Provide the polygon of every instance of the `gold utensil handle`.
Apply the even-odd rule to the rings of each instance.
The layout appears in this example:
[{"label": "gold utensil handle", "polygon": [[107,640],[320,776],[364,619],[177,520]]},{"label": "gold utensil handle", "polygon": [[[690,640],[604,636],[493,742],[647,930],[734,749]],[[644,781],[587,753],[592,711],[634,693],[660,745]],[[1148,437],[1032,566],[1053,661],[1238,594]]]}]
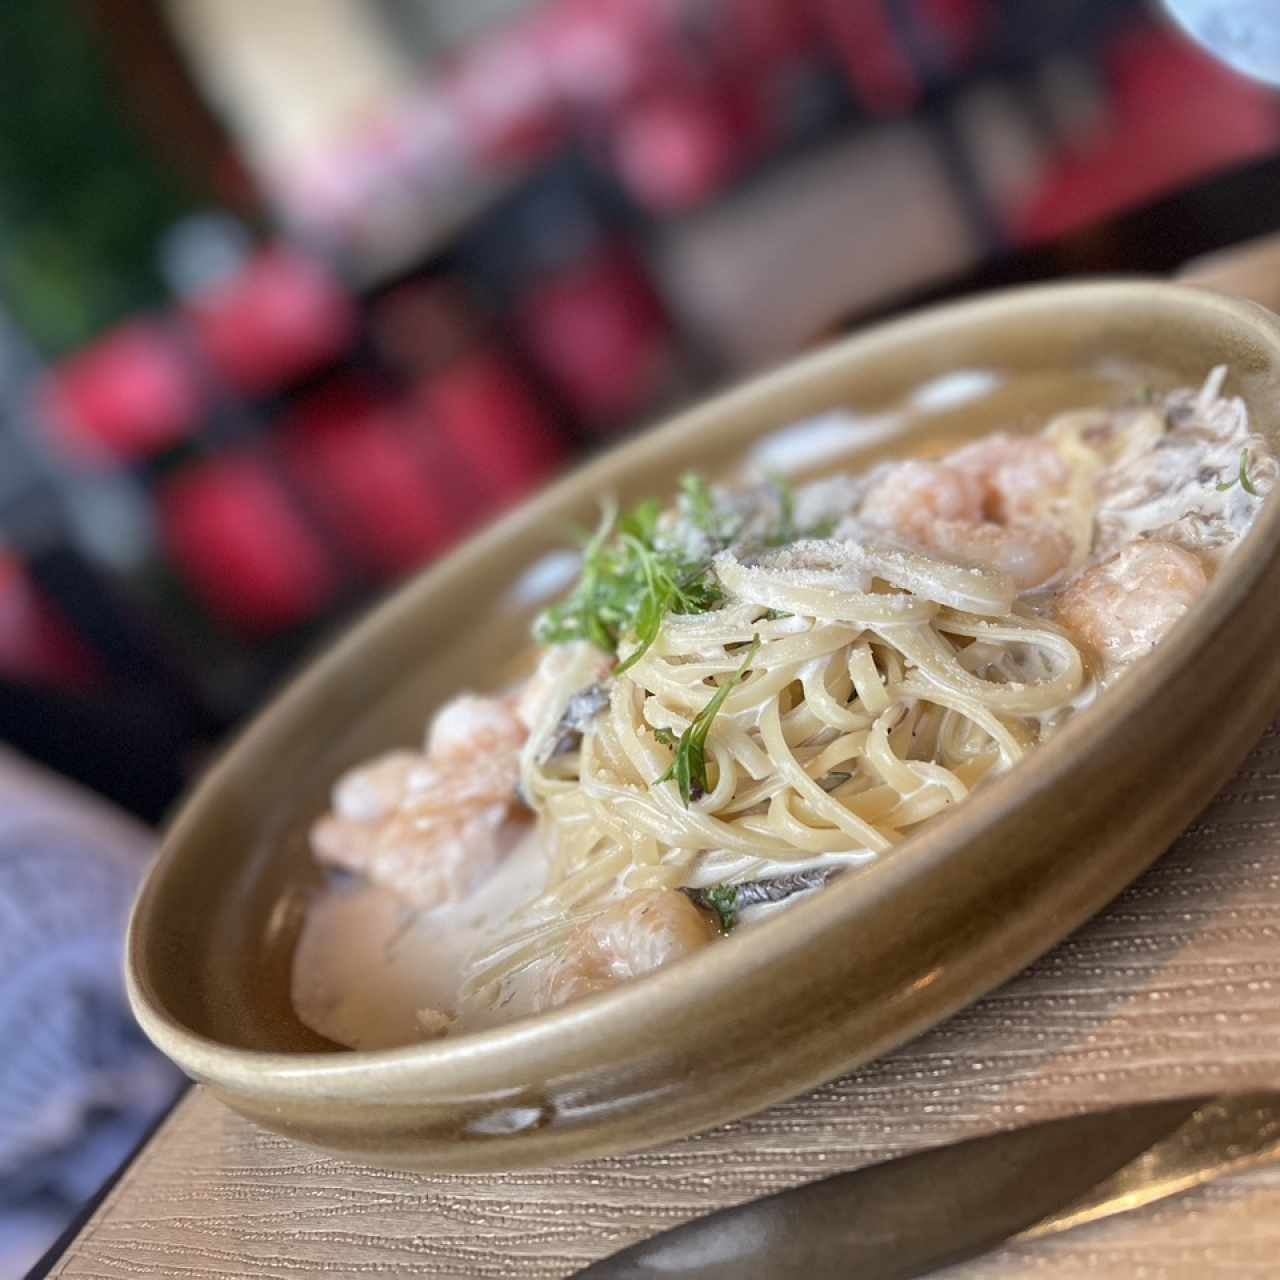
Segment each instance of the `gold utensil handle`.
[{"label": "gold utensil handle", "polygon": [[1274,311],[1280,311],[1280,231],[1213,253],[1193,259],[1180,268],[1176,276],[1179,281],[1205,287],[1254,301]]}]

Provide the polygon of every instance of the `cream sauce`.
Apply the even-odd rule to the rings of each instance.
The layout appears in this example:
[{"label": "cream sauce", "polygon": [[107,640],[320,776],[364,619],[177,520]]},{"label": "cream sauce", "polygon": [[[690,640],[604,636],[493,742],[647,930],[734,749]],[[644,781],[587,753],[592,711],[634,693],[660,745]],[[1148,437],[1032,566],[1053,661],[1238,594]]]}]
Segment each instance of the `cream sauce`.
[{"label": "cream sauce", "polygon": [[522,1008],[458,1008],[457,996],[466,959],[542,887],[546,864],[533,825],[512,821],[501,834],[510,851],[496,872],[464,901],[429,912],[413,912],[387,889],[361,882],[335,882],[319,893],[308,911],[294,959],[292,997],[296,1013],[307,1026],[334,1042],[356,1049],[388,1048],[415,1043],[441,1034],[476,1029],[515,1017]]}]

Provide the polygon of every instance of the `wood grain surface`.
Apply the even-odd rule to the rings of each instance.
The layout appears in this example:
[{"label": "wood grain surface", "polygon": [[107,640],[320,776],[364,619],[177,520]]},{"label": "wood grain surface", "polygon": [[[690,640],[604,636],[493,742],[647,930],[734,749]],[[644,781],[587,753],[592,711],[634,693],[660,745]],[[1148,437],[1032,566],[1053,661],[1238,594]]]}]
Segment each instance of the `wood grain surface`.
[{"label": "wood grain surface", "polygon": [[[188,1096],[54,1270],[57,1277],[302,1280],[306,1277],[560,1277],[615,1248],[706,1210],[914,1148],[1112,1102],[1280,1080],[1280,730],[1273,727],[1211,809],[1154,868],[1106,911],[1014,981],[905,1049],[801,1098],[712,1132],[633,1156],[521,1174],[436,1176],[354,1167],[253,1128],[198,1089]],[[948,1270],[950,1280],[1031,1276],[1185,1280],[1280,1275],[1280,1166],[1220,1182],[1162,1205]]]}]

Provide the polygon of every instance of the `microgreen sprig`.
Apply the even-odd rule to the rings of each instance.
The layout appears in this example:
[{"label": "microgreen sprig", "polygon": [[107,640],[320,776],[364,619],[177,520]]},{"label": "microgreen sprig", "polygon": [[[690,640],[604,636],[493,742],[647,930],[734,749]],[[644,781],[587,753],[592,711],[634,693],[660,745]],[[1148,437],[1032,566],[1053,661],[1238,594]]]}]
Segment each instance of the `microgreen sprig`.
[{"label": "microgreen sprig", "polygon": [[698,907],[715,913],[722,932],[729,933],[738,922],[739,912],[755,905],[780,902],[794,895],[820,888],[842,872],[841,867],[824,867],[734,883],[720,883],[702,888],[683,887],[681,891]]},{"label": "microgreen sprig", "polygon": [[[753,518],[716,494],[701,476],[690,472],[681,479],[678,510],[665,517],[656,499],[642,502],[619,516],[615,509],[607,510],[594,534],[585,543],[581,576],[571,595],[542,612],[534,626],[535,639],[544,646],[586,640],[612,656],[625,646],[626,654],[614,673],[621,674],[636,664],[653,645],[668,614],[699,614],[718,608],[724,597],[710,565],[714,555],[746,535]],[[772,547],[803,538],[830,536],[831,521],[801,529],[796,525],[794,496],[784,479],[770,479],[778,510],[776,522],[769,520],[765,529],[754,528],[748,536]],[[700,536],[688,537],[690,525]]]},{"label": "microgreen sprig", "polygon": [[685,500],[689,517],[696,526],[708,534],[717,534],[721,523],[717,513],[712,493],[704,478],[695,472],[688,472],[681,478],[680,487]]},{"label": "microgreen sprig", "polygon": [[1241,450],[1239,470],[1238,475],[1229,481],[1219,483],[1216,487],[1219,492],[1225,492],[1234,487],[1238,483],[1251,497],[1263,497],[1261,491],[1257,489],[1249,473],[1248,467],[1249,459],[1249,453],[1247,448]]},{"label": "microgreen sprig", "polygon": [[738,669],[722,684],[680,737],[671,763],[663,774],[655,780],[656,784],[674,779],[686,809],[696,799],[705,794],[707,787],[705,746],[712,723],[729,695],[745,676],[760,645],[759,635],[754,638]]},{"label": "microgreen sprig", "polygon": [[779,510],[778,525],[764,537],[765,545],[773,547],[786,545],[801,539],[818,539],[830,537],[836,522],[831,519],[822,520],[803,528],[797,525],[795,514],[795,498],[793,489],[785,478],[775,473],[769,477],[768,483],[776,498]]},{"label": "microgreen sprig", "polygon": [[702,892],[700,896],[699,905],[704,905],[715,913],[720,930],[725,934],[730,933],[737,923],[738,895],[738,888],[731,884],[718,884]]},{"label": "microgreen sprig", "polygon": [[610,655],[616,653],[623,639],[634,634],[637,644],[617,671],[633,666],[654,642],[666,613],[701,613],[717,607],[721,597],[707,561],[696,561],[677,549],[662,544],[658,535],[660,506],[651,499],[637,505],[620,517],[609,511],[584,549],[582,571],[577,587],[567,599],[545,610],[535,625],[535,637],[541,644],[562,644],[585,638]]}]

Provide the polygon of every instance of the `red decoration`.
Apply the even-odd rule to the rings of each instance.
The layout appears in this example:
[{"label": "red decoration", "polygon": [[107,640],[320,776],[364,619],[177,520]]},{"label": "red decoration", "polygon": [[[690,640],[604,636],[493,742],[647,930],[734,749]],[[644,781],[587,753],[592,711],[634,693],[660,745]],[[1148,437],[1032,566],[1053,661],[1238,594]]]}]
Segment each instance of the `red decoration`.
[{"label": "red decoration", "polygon": [[415,567],[450,544],[468,519],[467,503],[459,503],[456,476],[447,472],[428,473],[418,465],[401,412],[354,386],[327,389],[294,410],[280,438],[289,469],[362,563],[377,574],[396,575]]},{"label": "red decoration", "polygon": [[616,125],[615,160],[621,180],[638,203],[660,212],[675,212],[695,207],[716,194],[739,169],[755,132],[740,111],[749,99],[692,88],[668,90],[635,102],[622,113]]},{"label": "red decoration", "polygon": [[239,393],[253,395],[269,392],[333,359],[353,341],[357,322],[355,306],[336,279],[317,261],[288,247],[278,246],[257,255],[238,276],[189,304],[189,315],[205,356],[221,376]]},{"label": "red decoration", "polygon": [[1027,242],[1050,239],[1192,181],[1212,169],[1225,167],[1274,150],[1280,142],[1280,124],[1274,91],[1235,75],[1171,31],[1145,26],[1113,42],[1105,60],[1113,94],[1106,131],[1062,159],[1014,221],[1016,235]]},{"label": "red decoration", "polygon": [[812,0],[814,11],[832,50],[839,59],[854,93],[869,111],[886,114],[900,113],[910,109],[920,96],[921,85],[908,57],[898,39],[885,0]]},{"label": "red decoration", "polygon": [[79,688],[93,683],[98,677],[98,664],[60,614],[30,580],[20,561],[0,550],[0,673],[7,678]]},{"label": "red decoration", "polygon": [[158,513],[163,537],[170,555],[217,615],[246,630],[264,632],[302,621],[326,603],[336,587],[337,573],[325,550],[263,459],[243,452],[196,465],[170,478],[159,490]]},{"label": "red decoration", "polygon": [[719,0],[713,9],[714,27],[711,33],[716,61],[728,69],[745,74],[758,74],[762,71],[774,70],[808,54],[814,42],[815,30],[804,4],[793,0]]},{"label": "red decoration", "polygon": [[580,420],[600,431],[620,427],[649,401],[664,373],[669,354],[669,336],[660,308],[638,267],[623,251],[605,250],[542,283],[519,304],[515,318],[525,348]]},{"label": "red decoration", "polygon": [[62,449],[79,460],[94,463],[127,461],[160,453],[189,434],[203,406],[195,379],[177,343],[156,322],[138,321],[117,328],[52,371],[38,396],[42,419]]},{"label": "red decoration", "polygon": [[566,444],[522,379],[496,352],[477,350],[461,358],[422,384],[415,395],[415,407],[427,436],[434,432],[465,460],[471,473],[491,501],[504,505],[523,496],[555,472],[563,462]]}]

